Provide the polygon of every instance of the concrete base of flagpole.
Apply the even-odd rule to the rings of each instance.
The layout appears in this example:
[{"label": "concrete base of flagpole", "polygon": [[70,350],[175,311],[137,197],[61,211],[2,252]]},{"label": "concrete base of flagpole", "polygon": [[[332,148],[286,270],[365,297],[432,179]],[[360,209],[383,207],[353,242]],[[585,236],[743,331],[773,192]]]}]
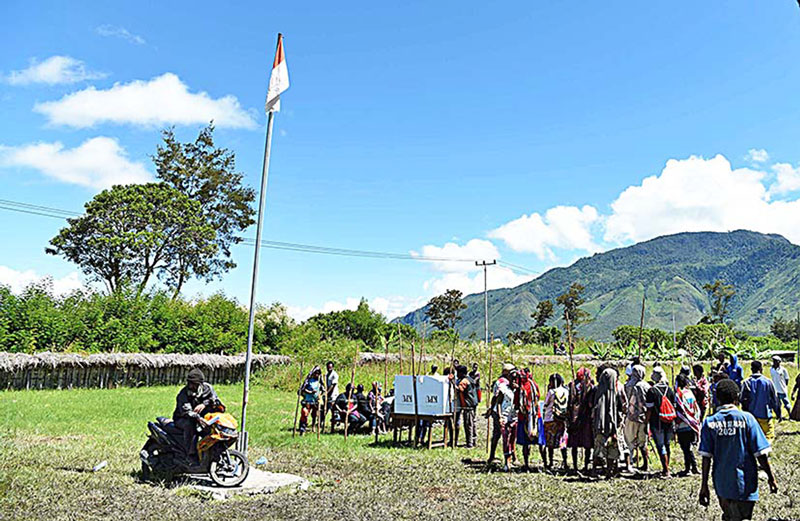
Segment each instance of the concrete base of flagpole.
[{"label": "concrete base of flagpole", "polygon": [[247,479],[238,487],[225,488],[217,486],[209,479],[193,478],[187,487],[204,494],[209,494],[214,500],[224,500],[236,496],[249,496],[274,493],[280,490],[293,492],[306,490],[311,486],[311,482],[299,476],[285,473],[275,473],[264,471],[251,467]]}]

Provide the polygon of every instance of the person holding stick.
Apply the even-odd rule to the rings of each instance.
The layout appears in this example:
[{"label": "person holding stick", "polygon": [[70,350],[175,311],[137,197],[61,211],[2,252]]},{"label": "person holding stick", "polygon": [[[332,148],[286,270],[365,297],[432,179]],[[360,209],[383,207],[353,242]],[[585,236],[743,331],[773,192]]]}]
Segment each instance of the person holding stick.
[{"label": "person holding stick", "polygon": [[312,429],[315,427],[318,420],[320,394],[322,389],[321,378],[321,370],[319,366],[315,366],[308,375],[302,385],[299,391],[302,405],[298,430],[301,436],[308,430],[308,419],[310,415],[312,419]]},{"label": "person holding stick", "polygon": [[339,380],[339,376],[335,369],[334,361],[328,361],[326,364],[326,371],[325,384],[326,392],[325,409],[322,414],[322,423],[324,427],[325,418],[327,414],[333,408],[333,403],[339,394],[339,390],[338,386]]}]

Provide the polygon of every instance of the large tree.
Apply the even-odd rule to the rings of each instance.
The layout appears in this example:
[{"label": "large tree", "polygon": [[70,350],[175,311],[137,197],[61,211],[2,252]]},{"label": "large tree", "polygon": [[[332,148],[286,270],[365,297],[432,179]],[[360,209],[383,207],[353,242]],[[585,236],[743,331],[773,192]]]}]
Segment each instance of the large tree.
[{"label": "large tree", "polygon": [[537,311],[530,315],[535,321],[533,328],[536,329],[544,327],[548,321],[554,316],[554,308],[552,300],[542,300],[537,305]]},{"label": "large tree", "polygon": [[68,226],[60,231],[50,242],[48,253],[60,255],[77,264],[90,279],[104,282],[110,292],[115,293],[130,283],[141,293],[156,276],[166,280],[169,285],[176,280],[175,273],[182,268],[176,264],[183,254],[199,258],[208,258],[216,255],[218,247],[215,241],[216,234],[212,223],[205,221],[200,211],[200,203],[164,183],[150,183],[139,185],[119,185],[100,193],[85,205],[85,214],[79,217],[68,219]]},{"label": "large tree", "polygon": [[468,308],[463,302],[463,295],[460,290],[450,289],[443,294],[432,298],[428,303],[428,307],[425,312],[432,324],[438,329],[443,331],[454,330],[457,323],[461,319],[460,314],[461,310]]},{"label": "large tree", "polygon": [[708,293],[711,304],[711,311],[701,319],[701,323],[714,323],[719,324],[724,323],[729,313],[728,306],[730,301],[735,294],[735,289],[733,285],[728,284],[721,280],[715,280],[714,284],[708,283],[703,286],[704,290]]},{"label": "large tree", "polygon": [[179,249],[175,251],[176,257],[175,265],[169,272],[169,285],[174,288],[176,296],[186,281],[193,276],[208,280],[217,278],[236,266],[231,253],[231,246],[241,241],[239,234],[253,223],[254,210],[251,205],[255,198],[255,190],[242,184],[243,175],[236,171],[234,154],[230,150],[215,146],[213,138],[214,124],[209,124],[199,134],[194,142],[180,143],[171,128],[162,132],[163,141],[153,158],[158,178],[199,204],[199,215],[214,228],[216,234],[213,240],[217,250]]}]

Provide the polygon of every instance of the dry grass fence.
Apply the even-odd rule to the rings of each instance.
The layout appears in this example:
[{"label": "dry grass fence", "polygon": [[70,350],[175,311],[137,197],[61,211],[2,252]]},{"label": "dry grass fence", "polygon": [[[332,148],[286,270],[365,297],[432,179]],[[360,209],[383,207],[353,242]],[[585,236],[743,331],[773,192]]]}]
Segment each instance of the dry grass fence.
[{"label": "dry grass fence", "polygon": [[[0,352],[0,389],[51,389],[132,387],[158,385],[176,385],[184,383],[188,371],[195,367],[201,368],[210,383],[233,383],[243,379],[245,355],[230,356],[205,354],[142,354],[108,353],[87,355],[45,352],[32,355]],[[289,357],[273,355],[254,355],[252,365],[254,371],[268,365],[290,363]]]}]

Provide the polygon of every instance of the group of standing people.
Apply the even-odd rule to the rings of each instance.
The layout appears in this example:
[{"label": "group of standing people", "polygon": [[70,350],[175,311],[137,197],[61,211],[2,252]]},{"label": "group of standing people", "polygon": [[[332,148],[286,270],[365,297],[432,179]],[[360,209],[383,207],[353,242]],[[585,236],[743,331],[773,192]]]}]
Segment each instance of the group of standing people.
[{"label": "group of standing people", "polygon": [[[561,374],[551,374],[543,397],[528,368],[517,369],[513,364],[504,364],[501,375],[493,384],[490,406],[486,414],[494,426],[490,445],[489,466],[495,459],[498,444],[502,439],[504,471],[516,463],[516,445],[522,446],[523,470],[530,469],[530,446],[537,446],[546,472],[553,472],[555,449],[561,450],[564,470],[579,473],[579,451],[583,451],[583,472],[610,478],[623,472],[648,471],[648,449],[653,447],[660,461],[662,477],[670,477],[672,441],[677,439],[684,461],[683,475],[702,473],[701,505],[710,502],[708,482],[713,460],[713,483],[725,519],[749,519],[758,496],[758,469],[767,474],[770,491],[778,490],[768,460],[774,438],[774,418],[782,419],[782,408],[786,409],[791,419],[800,421],[800,374],[796,379],[791,398],[796,400],[792,409],[789,398],[789,376],[779,357],[773,358],[769,379],[764,374],[761,361],[751,362],[751,375],[746,379],[735,355],[727,361],[723,355],[708,381],[702,364],[682,368],[671,384],[663,368],[656,363],[648,380],[644,366],[635,358],[625,369],[626,382],[622,384],[618,371],[609,365],[599,365],[594,374],[585,366],[576,371],[573,381],[566,385]],[[698,465],[696,451],[702,458],[702,465]],[[571,450],[572,468],[567,459]]]}]

